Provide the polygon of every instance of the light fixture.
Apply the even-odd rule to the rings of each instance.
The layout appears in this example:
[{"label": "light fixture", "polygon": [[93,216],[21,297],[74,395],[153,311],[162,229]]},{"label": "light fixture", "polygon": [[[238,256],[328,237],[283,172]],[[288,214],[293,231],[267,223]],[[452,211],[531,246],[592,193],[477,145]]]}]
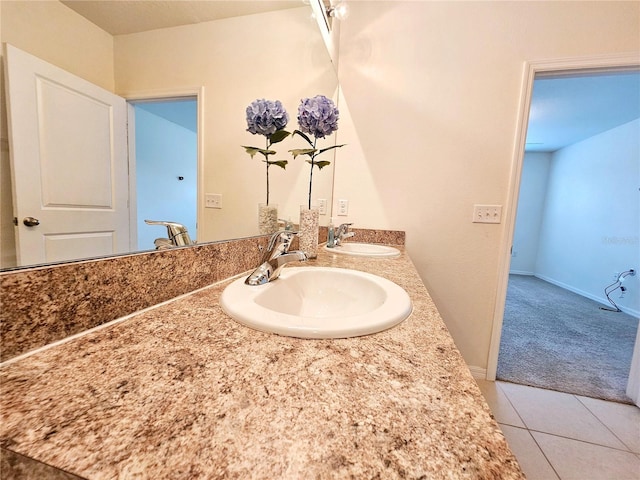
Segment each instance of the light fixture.
[{"label": "light fixture", "polygon": [[339,20],[343,20],[347,18],[349,14],[349,7],[345,1],[339,1],[334,4],[332,3],[327,9],[327,16],[335,18]]}]

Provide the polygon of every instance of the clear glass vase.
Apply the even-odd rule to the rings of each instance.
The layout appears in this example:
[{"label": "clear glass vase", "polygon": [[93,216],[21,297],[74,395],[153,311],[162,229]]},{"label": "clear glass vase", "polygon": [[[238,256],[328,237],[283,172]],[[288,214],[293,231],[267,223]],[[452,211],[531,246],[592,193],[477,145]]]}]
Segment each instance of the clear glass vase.
[{"label": "clear glass vase", "polygon": [[308,258],[316,258],[318,251],[319,219],[319,209],[314,205],[310,208],[306,205],[301,205],[300,210],[299,243],[299,249],[306,253]]},{"label": "clear glass vase", "polygon": [[258,206],[258,218],[259,234],[272,234],[278,231],[278,210],[277,205],[260,203]]}]

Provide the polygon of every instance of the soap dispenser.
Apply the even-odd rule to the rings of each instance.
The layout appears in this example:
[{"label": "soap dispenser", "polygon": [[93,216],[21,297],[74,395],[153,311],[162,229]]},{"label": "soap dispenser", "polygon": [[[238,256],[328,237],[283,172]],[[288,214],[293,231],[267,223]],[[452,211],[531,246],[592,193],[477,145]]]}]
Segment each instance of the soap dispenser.
[{"label": "soap dispenser", "polygon": [[330,222],[328,226],[328,234],[327,245],[325,245],[329,248],[334,248],[335,246],[335,234],[334,219],[335,218],[331,217]]}]

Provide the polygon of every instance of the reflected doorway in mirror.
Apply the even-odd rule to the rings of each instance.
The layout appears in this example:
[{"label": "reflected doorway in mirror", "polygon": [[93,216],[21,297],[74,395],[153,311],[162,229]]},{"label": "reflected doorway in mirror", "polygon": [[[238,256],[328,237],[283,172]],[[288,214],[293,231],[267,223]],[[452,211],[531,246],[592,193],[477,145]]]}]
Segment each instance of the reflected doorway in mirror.
[{"label": "reflected doorway in mirror", "polygon": [[145,224],[144,219],[169,219],[185,226],[190,233],[193,241],[197,241],[197,134],[197,97],[189,97],[132,102],[135,126],[134,148],[129,150],[136,155],[130,163],[135,166],[135,180],[136,188],[132,203],[137,219],[135,231],[137,235],[137,249],[142,250],[153,249],[157,231]]}]

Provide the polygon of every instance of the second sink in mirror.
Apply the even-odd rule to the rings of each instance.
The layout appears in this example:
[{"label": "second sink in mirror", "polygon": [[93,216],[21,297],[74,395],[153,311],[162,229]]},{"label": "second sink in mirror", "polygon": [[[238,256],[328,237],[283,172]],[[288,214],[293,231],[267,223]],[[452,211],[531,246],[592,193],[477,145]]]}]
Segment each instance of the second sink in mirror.
[{"label": "second sink in mirror", "polygon": [[332,253],[355,256],[376,257],[383,257],[390,258],[400,256],[400,251],[393,247],[383,245],[363,243],[354,243],[342,243],[340,246],[332,247],[324,246],[325,250]]}]

